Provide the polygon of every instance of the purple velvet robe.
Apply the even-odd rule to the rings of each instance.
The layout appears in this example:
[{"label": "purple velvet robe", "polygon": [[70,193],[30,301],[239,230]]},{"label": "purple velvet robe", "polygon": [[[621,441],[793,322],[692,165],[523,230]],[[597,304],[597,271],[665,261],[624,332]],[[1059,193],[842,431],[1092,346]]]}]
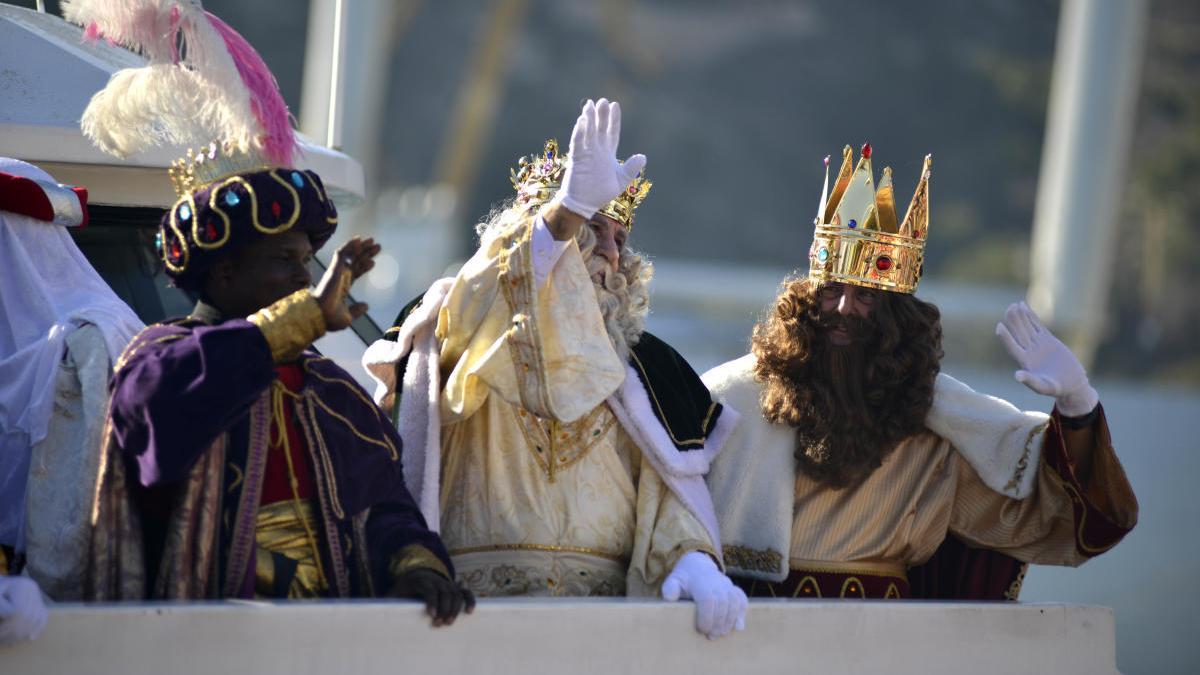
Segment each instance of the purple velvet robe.
[{"label": "purple velvet robe", "polygon": [[[271,384],[277,378],[268,343],[260,329],[243,319],[206,323],[195,316],[213,317],[211,309],[203,306],[191,317],[149,327],[132,341],[113,375],[110,404],[111,441],[124,459],[125,472],[142,523],[149,594],[153,597],[252,597],[254,590],[254,524],[261,493],[271,415]],[[438,535],[430,530],[402,480],[401,440],[388,419],[358,384],[335,363],[309,350],[298,359],[305,376],[299,399],[288,398],[315,472],[322,556],[333,596],[367,597],[385,592],[390,584],[387,567],[391,557],[409,544],[421,545],[436,555],[453,575],[450,559]],[[200,559],[213,571],[196,573],[197,563],[177,564],[175,572],[164,572],[181,551],[195,559],[195,548],[213,548]],[[164,576],[204,576],[201,582],[185,579],[173,592],[164,586]],[[213,476],[207,489],[194,489],[199,471]],[[218,510],[215,516],[205,514],[205,499]],[[184,508],[196,516],[178,517]]]}]

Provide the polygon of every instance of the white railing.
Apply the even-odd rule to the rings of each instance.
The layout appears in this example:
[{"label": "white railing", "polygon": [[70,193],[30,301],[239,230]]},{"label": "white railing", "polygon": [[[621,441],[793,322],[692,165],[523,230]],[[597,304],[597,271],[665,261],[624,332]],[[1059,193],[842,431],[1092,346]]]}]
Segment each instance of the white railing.
[{"label": "white railing", "polygon": [[558,673],[610,675],[617,673],[949,673],[1044,673],[1097,675],[1116,672],[1113,612],[1105,607],[1053,604],[999,604],[842,601],[754,601],[745,631],[711,643],[692,629],[693,605],[642,600],[575,600],[507,599],[482,602],[475,612],[450,627],[434,629],[416,603],[356,602],[271,604],[243,602],[181,605],[55,606],[44,634],[35,642],[0,649],[0,673],[176,674],[249,673],[256,675],[407,673]]}]

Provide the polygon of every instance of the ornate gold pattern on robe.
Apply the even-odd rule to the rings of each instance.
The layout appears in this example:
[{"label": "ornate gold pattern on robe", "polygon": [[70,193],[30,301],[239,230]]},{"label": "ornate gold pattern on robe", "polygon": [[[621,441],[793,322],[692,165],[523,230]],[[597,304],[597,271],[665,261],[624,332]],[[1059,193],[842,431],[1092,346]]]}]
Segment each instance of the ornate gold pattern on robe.
[{"label": "ornate gold pattern on robe", "polygon": [[509,234],[486,242],[456,278],[439,316],[437,329],[445,384],[442,393],[441,533],[462,579],[479,595],[656,595],[658,586],[680,556],[691,550],[714,551],[704,528],[669,490],[603,402],[621,385],[626,372],[608,337],[583,260],[572,241],[543,286],[535,287],[530,252],[530,220]]}]

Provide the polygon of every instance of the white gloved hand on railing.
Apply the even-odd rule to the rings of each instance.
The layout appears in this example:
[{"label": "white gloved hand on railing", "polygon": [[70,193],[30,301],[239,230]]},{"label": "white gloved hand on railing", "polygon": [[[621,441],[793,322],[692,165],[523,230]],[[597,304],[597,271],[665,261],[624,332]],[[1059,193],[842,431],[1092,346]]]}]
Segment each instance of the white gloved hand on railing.
[{"label": "white gloved hand on railing", "polygon": [[1036,314],[1022,301],[1009,306],[1001,323],[997,324],[996,333],[1021,368],[1014,373],[1015,379],[1037,393],[1054,397],[1060,414],[1070,417],[1077,417],[1089,414],[1096,406],[1099,399],[1096,391],[1089,383],[1085,369],[1072,352],[1044,326]]},{"label": "white gloved hand on railing", "polygon": [[668,601],[675,601],[681,598],[692,598],[696,605],[696,629],[710,639],[716,639],[734,630],[744,630],[748,601],[744,592],[722,573],[711,557],[701,551],[692,551],[682,556],[661,586],[662,597]]},{"label": "white gloved hand on railing", "polygon": [[0,576],[0,645],[9,644],[35,639],[43,630],[47,621],[47,612],[40,590],[35,582],[27,577],[13,576]]},{"label": "white gloved hand on railing", "polygon": [[598,102],[587,100],[575,124],[570,141],[568,162],[563,181],[553,201],[560,203],[569,210],[585,218],[590,218],[629,186],[646,165],[646,156],[639,154],[632,155],[623,163],[619,162],[616,155],[621,130],[621,111],[618,103],[601,98]]}]

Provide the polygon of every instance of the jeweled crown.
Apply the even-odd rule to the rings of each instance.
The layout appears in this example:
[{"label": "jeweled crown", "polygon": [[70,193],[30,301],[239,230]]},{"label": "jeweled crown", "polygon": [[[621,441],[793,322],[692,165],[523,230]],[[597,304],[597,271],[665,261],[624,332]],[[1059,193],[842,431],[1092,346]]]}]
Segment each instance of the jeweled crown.
[{"label": "jeweled crown", "polygon": [[[542,153],[520,158],[518,167],[510,170],[510,180],[517,193],[517,204],[538,207],[550,200],[560,187],[567,165],[568,157],[560,152],[557,140],[551,139],[546,142]],[[599,213],[611,217],[620,222],[628,229],[632,229],[636,209],[640,206],[652,186],[652,182],[646,179],[644,173],[638,175],[622,193],[600,209]]]},{"label": "jeweled crown", "polygon": [[181,197],[219,179],[242,173],[246,173],[267,168],[267,162],[256,153],[243,151],[228,143],[211,142],[208,146],[196,149],[188,148],[185,157],[173,161],[169,167],[168,172],[177,196]]},{"label": "jeweled crown", "polygon": [[865,144],[856,166],[853,161],[853,151],[848,145],[843,148],[843,160],[831,192],[829,188],[829,158],[825,157],[826,177],[816,218],[813,242],[809,252],[810,266],[809,278],[819,281],[832,281],[909,294],[914,293],[923,271],[923,258],[929,218],[928,186],[931,173],[931,155],[926,155],[916,191],[902,221],[897,220],[891,167],[884,168],[878,189],[874,183],[870,144]]}]

